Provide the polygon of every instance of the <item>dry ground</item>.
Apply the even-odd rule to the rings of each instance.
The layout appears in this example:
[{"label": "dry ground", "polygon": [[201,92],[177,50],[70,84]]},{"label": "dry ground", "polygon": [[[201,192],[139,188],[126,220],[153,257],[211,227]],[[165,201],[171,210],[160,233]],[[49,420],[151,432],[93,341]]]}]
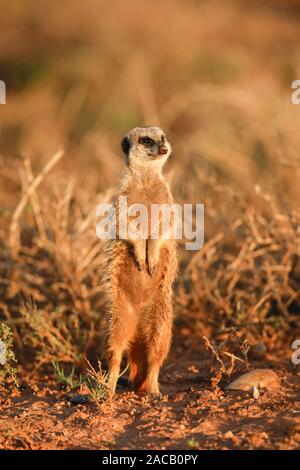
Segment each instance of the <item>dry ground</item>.
[{"label": "dry ground", "polygon": [[185,336],[176,334],[176,340],[171,354],[161,374],[161,387],[163,394],[162,400],[153,400],[144,395],[138,395],[128,390],[125,382],[113,400],[105,400],[98,406],[93,402],[77,405],[71,404],[68,398],[69,394],[61,390],[51,377],[45,376],[38,381],[27,380],[27,388],[8,397],[2,390],[0,398],[1,407],[0,420],[0,449],[187,449],[295,449],[300,447],[300,413],[299,370],[291,366],[288,358],[282,359],[283,350],[263,361],[254,361],[253,365],[260,367],[270,367],[277,371],[281,380],[281,389],[275,392],[263,391],[258,400],[245,392],[223,390],[228,380],[221,381],[220,389],[213,390],[210,382],[211,374],[208,369],[209,358],[199,343],[187,337],[185,329]]},{"label": "dry ground", "polygon": [[[0,0],[0,63],[0,78],[7,84],[7,103],[0,106],[0,327],[3,322],[13,331],[13,349],[17,355],[20,381],[27,385],[16,392],[9,376],[1,385],[0,416],[0,447],[5,449],[92,448],[242,448],[299,449],[300,432],[299,367],[291,366],[291,343],[300,336],[300,165],[300,106],[291,104],[291,82],[300,78],[300,9],[298,0],[251,1],[245,0],[161,0],[158,15],[152,3],[135,0],[108,2],[100,0],[40,2],[36,0]],[[103,343],[105,288],[101,280],[103,269],[103,250],[95,235],[96,205],[108,201],[124,167],[119,144],[123,135],[131,126],[156,123],[166,130],[174,151],[165,173],[178,203],[205,203],[205,246],[198,252],[188,252],[179,243],[179,275],[174,289],[175,335],[172,351],[161,375],[162,401],[152,402],[121,387],[115,401],[72,405],[55,380],[51,362],[81,370],[85,355],[94,365],[104,358]],[[279,373],[283,385],[277,393],[264,392],[258,400],[248,395],[224,391],[224,386],[248,366],[271,367]],[[225,369],[221,378],[212,352],[204,349],[203,334],[218,350]],[[248,345],[265,349],[260,360],[246,354]]]}]

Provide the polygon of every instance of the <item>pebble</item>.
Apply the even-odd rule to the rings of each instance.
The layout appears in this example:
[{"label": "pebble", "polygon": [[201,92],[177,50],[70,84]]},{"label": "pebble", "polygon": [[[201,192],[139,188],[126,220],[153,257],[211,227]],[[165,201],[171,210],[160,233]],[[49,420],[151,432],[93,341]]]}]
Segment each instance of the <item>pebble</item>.
[{"label": "pebble", "polygon": [[265,356],[267,352],[267,348],[265,344],[262,341],[251,346],[249,353],[252,357],[257,359],[261,359]]},{"label": "pebble", "polygon": [[273,370],[269,369],[255,369],[251,371],[243,374],[237,378],[225,388],[229,390],[234,390],[253,391],[254,388],[259,389],[265,388],[266,389],[275,389],[280,387],[280,380],[277,374]]},{"label": "pebble", "polygon": [[73,404],[84,404],[90,401],[90,398],[88,394],[82,394],[80,395],[75,395],[69,398],[69,401]]}]

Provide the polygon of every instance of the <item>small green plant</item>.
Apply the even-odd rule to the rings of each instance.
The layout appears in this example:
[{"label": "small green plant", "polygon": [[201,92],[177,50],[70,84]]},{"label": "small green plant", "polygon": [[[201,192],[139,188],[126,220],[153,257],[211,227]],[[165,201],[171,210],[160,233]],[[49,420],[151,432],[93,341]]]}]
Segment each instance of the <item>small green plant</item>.
[{"label": "small green plant", "polygon": [[55,358],[57,362],[69,362],[77,364],[80,362],[81,356],[80,352],[83,348],[85,335],[81,333],[81,339],[83,343],[81,343],[78,336],[80,328],[76,315],[70,314],[66,321],[65,312],[59,308],[55,309],[50,313],[43,309],[39,309],[33,300],[29,299],[21,304],[20,313],[25,319],[26,328],[24,331],[24,342],[30,347],[37,351],[37,363],[38,367],[46,363],[50,363],[52,358]]},{"label": "small green plant", "polygon": [[[79,375],[78,379],[75,378],[75,367],[73,366],[69,373],[62,369],[56,361],[52,361],[53,366],[56,380],[61,384],[65,386],[65,388],[69,390],[73,390],[82,386],[85,386],[88,390],[91,396],[96,403],[98,403],[104,399],[108,394],[108,388],[107,383],[108,373],[103,371],[100,361],[98,359],[98,370],[95,369],[87,359],[85,359],[86,363],[88,367],[85,375]],[[119,376],[120,378],[127,370],[128,366],[123,370]]]},{"label": "small green plant", "polygon": [[187,444],[190,448],[194,449],[198,449],[199,448],[199,444],[197,440],[193,437],[187,440]]},{"label": "small green plant", "polygon": [[105,397],[107,390],[106,382],[107,380],[107,374],[102,371],[101,364],[98,360],[99,371],[97,372],[90,363],[86,360],[88,365],[87,374],[83,376],[79,375],[78,379],[76,378],[75,373],[75,367],[73,366],[71,370],[67,372],[59,366],[59,365],[56,361],[52,361],[55,377],[58,383],[59,383],[69,390],[73,390],[85,385],[88,389],[93,399],[98,402]]},{"label": "small green plant", "polygon": [[98,402],[105,398],[108,392],[107,381],[108,374],[102,370],[101,362],[98,359],[98,370],[97,372],[86,358],[86,362],[88,366],[87,373],[85,380],[86,385],[91,395],[95,402],[99,403]]},{"label": "small green plant", "polygon": [[17,361],[14,354],[13,349],[13,333],[11,329],[7,324],[1,323],[0,326],[0,377],[3,377],[4,379],[11,378],[18,387],[17,374],[18,370],[14,366]]},{"label": "small green plant", "polygon": [[72,390],[78,388],[83,384],[84,380],[84,379],[80,374],[78,379],[75,378],[75,369],[74,365],[70,371],[71,372],[65,372],[59,365],[56,361],[52,361],[52,363],[54,370],[56,380],[62,385],[66,387],[67,389]]}]

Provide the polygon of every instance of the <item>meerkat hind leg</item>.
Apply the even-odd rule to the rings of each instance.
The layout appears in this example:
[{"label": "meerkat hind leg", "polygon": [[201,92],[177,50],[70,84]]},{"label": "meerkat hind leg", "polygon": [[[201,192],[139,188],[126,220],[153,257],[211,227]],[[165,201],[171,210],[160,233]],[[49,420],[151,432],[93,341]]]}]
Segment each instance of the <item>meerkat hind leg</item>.
[{"label": "meerkat hind leg", "polygon": [[111,323],[110,331],[108,341],[108,353],[109,371],[107,383],[110,395],[113,396],[115,393],[117,383],[120,373],[120,368],[123,354],[135,333],[136,327],[136,321],[131,313],[132,307],[128,302],[124,302],[118,309],[114,308],[114,312],[113,319]]},{"label": "meerkat hind leg", "polygon": [[169,351],[171,339],[171,304],[159,302],[153,307],[155,310],[155,315],[153,318],[155,325],[152,330],[152,334],[148,339],[147,345],[148,355],[147,386],[147,390],[150,395],[158,396],[160,395],[159,382],[158,383],[160,369]]},{"label": "meerkat hind leg", "polygon": [[147,376],[147,360],[146,356],[145,345],[141,338],[136,338],[133,342],[129,349],[128,357],[130,368],[129,380],[133,385],[135,390],[139,391]]},{"label": "meerkat hind leg", "polygon": [[112,396],[115,394],[116,388],[117,383],[120,372],[120,368],[122,357],[122,351],[118,350],[120,351],[114,353],[113,356],[109,362],[109,372],[107,384],[110,396]]}]

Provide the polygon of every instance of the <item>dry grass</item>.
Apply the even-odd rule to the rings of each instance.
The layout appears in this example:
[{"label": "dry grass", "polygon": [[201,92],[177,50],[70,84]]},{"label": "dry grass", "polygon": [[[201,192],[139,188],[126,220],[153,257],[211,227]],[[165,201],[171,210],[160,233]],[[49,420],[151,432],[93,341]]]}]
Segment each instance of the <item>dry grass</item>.
[{"label": "dry grass", "polygon": [[[299,77],[300,37],[299,12],[272,2],[263,7],[256,3],[211,1],[185,2],[166,0],[159,5],[160,15],[153,14],[154,5],[138,1],[105,3],[94,0],[84,1],[52,2],[48,6],[26,0],[14,5],[4,1],[6,24],[1,26],[0,59],[0,78],[6,81],[8,92],[7,105],[0,107],[1,130],[0,139],[0,317],[13,329],[16,347],[23,366],[34,370],[54,360],[82,365],[85,354],[102,357],[104,294],[101,282],[103,259],[102,245],[95,237],[95,210],[98,203],[108,201],[123,166],[119,146],[122,134],[133,125],[159,123],[165,128],[174,146],[174,156],[166,170],[176,198],[180,202],[204,202],[206,210],[206,245],[200,252],[186,252],[180,247],[181,269],[175,292],[176,316],[191,325],[200,338],[204,333],[222,342],[235,328],[239,337],[251,344],[263,340],[271,351],[283,340],[290,344],[299,331],[300,234],[299,143],[300,109],[290,103],[290,83]],[[232,346],[232,355],[240,348]]]}]

